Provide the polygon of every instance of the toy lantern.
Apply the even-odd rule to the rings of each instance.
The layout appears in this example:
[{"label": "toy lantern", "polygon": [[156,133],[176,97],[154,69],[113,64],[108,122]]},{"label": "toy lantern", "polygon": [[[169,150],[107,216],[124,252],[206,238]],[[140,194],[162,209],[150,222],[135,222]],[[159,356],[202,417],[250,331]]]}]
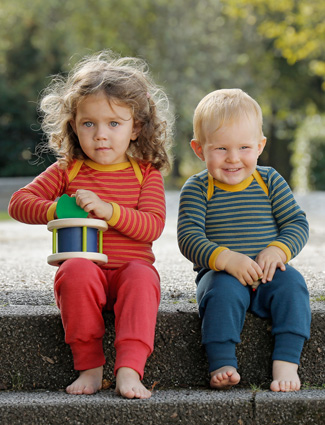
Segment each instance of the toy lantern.
[{"label": "toy lantern", "polygon": [[48,255],[47,262],[51,265],[58,266],[67,259],[76,258],[83,258],[88,259],[100,265],[106,264],[108,260],[106,255],[103,252],[103,231],[107,230],[108,226],[106,222],[102,220],[86,218],[88,214],[76,204],[75,198],[64,194],[58,201],[56,211],[58,218],[47,223],[47,229],[52,232],[52,255]]}]

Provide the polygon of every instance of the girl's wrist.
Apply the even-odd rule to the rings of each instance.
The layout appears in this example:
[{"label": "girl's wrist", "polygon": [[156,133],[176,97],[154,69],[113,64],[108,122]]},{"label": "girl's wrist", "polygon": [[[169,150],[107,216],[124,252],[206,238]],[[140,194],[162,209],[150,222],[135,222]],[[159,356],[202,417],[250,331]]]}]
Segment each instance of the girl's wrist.
[{"label": "girl's wrist", "polygon": [[113,207],[111,203],[107,203],[107,211],[104,218],[107,222],[108,221],[112,218],[114,210],[113,211]]}]

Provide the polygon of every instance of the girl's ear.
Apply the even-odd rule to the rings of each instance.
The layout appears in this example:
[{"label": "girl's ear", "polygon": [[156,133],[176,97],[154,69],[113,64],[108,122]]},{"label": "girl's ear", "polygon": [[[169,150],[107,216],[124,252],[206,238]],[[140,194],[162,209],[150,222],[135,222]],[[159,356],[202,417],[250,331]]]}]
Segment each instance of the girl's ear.
[{"label": "girl's ear", "polygon": [[190,145],[197,157],[203,161],[205,161],[205,159],[201,143],[197,140],[196,139],[192,139]]},{"label": "girl's ear", "polygon": [[75,120],[70,120],[69,122],[75,134],[77,134],[76,129],[76,127]]},{"label": "girl's ear", "polygon": [[137,139],[142,128],[142,125],[139,123],[134,123],[133,128],[133,129],[130,140],[135,141]]}]

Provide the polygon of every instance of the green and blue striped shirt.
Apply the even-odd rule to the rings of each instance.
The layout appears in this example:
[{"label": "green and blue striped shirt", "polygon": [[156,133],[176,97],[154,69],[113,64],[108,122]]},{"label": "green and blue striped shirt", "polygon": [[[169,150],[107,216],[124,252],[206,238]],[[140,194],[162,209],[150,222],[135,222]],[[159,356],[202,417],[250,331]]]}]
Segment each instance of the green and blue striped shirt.
[{"label": "green and blue striped shirt", "polygon": [[216,270],[215,261],[220,252],[227,248],[231,250],[245,254],[253,258],[262,250],[271,244],[279,247],[287,254],[287,261],[296,256],[307,242],[309,229],[305,214],[296,202],[288,184],[274,168],[257,166],[257,172],[240,184],[233,186],[222,184],[212,179],[207,170],[195,175],[188,179],[181,191],[178,222],[178,243],[182,254],[194,264],[194,269],[208,268]]}]

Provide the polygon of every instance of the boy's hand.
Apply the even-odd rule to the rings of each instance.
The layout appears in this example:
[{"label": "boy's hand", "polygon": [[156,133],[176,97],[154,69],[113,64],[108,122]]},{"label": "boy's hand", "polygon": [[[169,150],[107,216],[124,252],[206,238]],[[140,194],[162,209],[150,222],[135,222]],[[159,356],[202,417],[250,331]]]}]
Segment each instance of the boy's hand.
[{"label": "boy's hand", "polygon": [[77,205],[81,207],[85,211],[92,214],[101,219],[108,221],[112,217],[113,213],[113,208],[111,204],[103,201],[93,192],[88,190],[78,189],[75,195]]},{"label": "boy's hand", "polygon": [[278,267],[281,271],[286,271],[285,263],[286,259],[286,255],[283,250],[278,247],[274,246],[269,246],[263,250],[257,255],[255,259],[258,264],[262,270],[263,274],[262,283],[265,283],[272,280],[275,272]]},{"label": "boy's hand", "polygon": [[225,271],[233,276],[239,280],[242,285],[252,285],[256,281],[264,275],[260,267],[256,262],[246,255],[229,250],[225,250],[220,253],[217,258],[215,264],[217,269]]}]

